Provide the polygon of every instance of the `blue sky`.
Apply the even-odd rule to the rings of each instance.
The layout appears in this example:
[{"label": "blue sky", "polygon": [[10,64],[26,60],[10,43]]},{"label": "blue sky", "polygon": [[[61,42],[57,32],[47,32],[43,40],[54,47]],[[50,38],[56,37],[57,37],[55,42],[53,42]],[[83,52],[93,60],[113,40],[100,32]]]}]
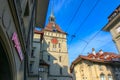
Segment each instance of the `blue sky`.
[{"label": "blue sky", "polygon": [[[56,23],[60,26],[62,30],[68,33],[67,39],[68,41],[68,48],[70,63],[80,55],[87,55],[88,52],[91,52],[91,49],[94,48],[95,48],[96,52],[97,52],[101,49],[106,52],[113,52],[118,53],[118,52],[115,45],[112,40],[111,34],[109,32],[101,31],[102,28],[107,24],[108,20],[107,18],[114,10],[120,3],[120,0],[54,0],[50,0],[49,9],[48,7],[48,12],[46,20],[46,26],[48,22],[48,16],[49,18],[52,7],[53,1],[54,1],[54,14],[56,18]],[[75,35],[75,37],[72,37],[72,35]]]}]

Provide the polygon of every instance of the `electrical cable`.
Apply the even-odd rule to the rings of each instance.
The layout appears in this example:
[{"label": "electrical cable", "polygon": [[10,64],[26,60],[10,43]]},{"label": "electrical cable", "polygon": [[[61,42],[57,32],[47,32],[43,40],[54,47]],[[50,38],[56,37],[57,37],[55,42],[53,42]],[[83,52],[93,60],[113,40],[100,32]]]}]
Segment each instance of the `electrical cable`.
[{"label": "electrical cable", "polygon": [[69,25],[66,29],[65,32],[69,31],[67,30],[70,29],[72,23],[74,19],[77,15],[84,1],[85,0],[82,0],[79,5],[76,11],[75,10],[75,14],[73,15],[71,20],[70,21]]}]

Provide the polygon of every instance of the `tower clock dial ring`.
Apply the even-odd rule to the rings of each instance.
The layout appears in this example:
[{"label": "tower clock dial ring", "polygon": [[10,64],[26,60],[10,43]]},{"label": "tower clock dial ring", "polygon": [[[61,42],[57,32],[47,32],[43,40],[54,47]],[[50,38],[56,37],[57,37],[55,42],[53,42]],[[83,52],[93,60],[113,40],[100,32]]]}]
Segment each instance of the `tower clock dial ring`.
[{"label": "tower clock dial ring", "polygon": [[59,41],[55,38],[52,38],[51,41],[53,44],[57,44],[58,42]]}]

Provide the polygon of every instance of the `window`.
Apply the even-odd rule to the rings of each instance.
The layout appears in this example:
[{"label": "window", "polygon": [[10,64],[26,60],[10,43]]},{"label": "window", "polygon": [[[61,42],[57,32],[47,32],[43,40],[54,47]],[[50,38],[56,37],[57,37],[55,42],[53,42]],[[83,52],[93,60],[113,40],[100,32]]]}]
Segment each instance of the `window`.
[{"label": "window", "polygon": [[50,42],[48,42],[48,47],[50,47]]},{"label": "window", "polygon": [[61,63],[61,56],[59,56],[59,60]]},{"label": "window", "polygon": [[60,68],[60,73],[62,76],[62,68]]},{"label": "window", "polygon": [[61,52],[61,49],[59,49],[59,52]]},{"label": "window", "polygon": [[108,78],[108,80],[113,80],[111,75],[109,73]]},{"label": "window", "polygon": [[40,67],[39,70],[40,72],[44,72],[45,71],[43,67]]},{"label": "window", "polygon": [[31,57],[35,56],[34,55],[34,49],[32,49]]},{"label": "window", "polygon": [[59,48],[61,48],[61,44],[59,43],[58,47],[59,45]]},{"label": "window", "polygon": [[99,65],[99,70],[103,70],[102,65]]},{"label": "window", "polygon": [[53,44],[53,51],[57,50],[56,49],[56,44]]},{"label": "window", "polygon": [[50,55],[48,55],[48,61],[50,61]]},{"label": "window", "polygon": [[55,48],[55,44],[53,44],[53,48]]},{"label": "window", "polygon": [[35,48],[37,47],[33,47],[31,54],[31,57],[34,57]]},{"label": "window", "polygon": [[116,32],[119,33],[120,33],[120,26],[116,28]]},{"label": "window", "polygon": [[33,62],[31,62],[30,65],[30,72],[33,72]]},{"label": "window", "polygon": [[100,75],[100,80],[105,80],[105,75],[103,74]]}]

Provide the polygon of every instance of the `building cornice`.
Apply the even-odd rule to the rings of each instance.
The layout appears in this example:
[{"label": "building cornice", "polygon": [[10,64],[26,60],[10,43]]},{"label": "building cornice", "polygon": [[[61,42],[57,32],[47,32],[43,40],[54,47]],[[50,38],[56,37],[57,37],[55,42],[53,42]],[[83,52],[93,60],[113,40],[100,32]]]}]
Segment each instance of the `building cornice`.
[{"label": "building cornice", "polygon": [[118,13],[118,15],[113,19],[106,24],[102,29],[102,30],[106,31],[110,31],[110,29],[112,29],[116,24],[120,22],[120,13]]}]

